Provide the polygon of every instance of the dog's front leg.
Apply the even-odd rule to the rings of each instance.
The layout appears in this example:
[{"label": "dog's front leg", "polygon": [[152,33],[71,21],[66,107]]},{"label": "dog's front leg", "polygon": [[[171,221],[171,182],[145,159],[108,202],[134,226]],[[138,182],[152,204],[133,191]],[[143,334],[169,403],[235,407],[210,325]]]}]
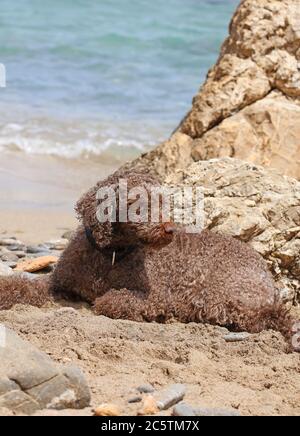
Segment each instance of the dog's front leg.
[{"label": "dog's front leg", "polygon": [[102,296],[96,299],[94,305],[94,310],[97,315],[102,315],[110,318],[117,319],[123,319],[141,322],[144,321],[145,303],[142,297],[139,293],[125,289],[115,290],[117,289],[112,289]]}]

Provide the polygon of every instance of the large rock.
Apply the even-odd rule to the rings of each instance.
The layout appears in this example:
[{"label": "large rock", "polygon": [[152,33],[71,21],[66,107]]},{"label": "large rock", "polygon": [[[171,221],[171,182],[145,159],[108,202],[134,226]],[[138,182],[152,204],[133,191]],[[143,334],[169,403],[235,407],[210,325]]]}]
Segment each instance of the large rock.
[{"label": "large rock", "polygon": [[268,170],[248,163],[229,158],[223,158],[194,163],[187,169],[180,170],[169,176],[166,180],[169,185],[184,186],[198,186],[203,187],[205,212],[205,227],[224,234],[229,234],[245,242],[250,242],[257,251],[268,261],[280,288],[283,298],[290,301],[300,300],[300,182],[282,175],[275,171]]},{"label": "large rock", "polygon": [[62,409],[71,408],[80,409],[89,406],[90,400],[90,392],[84,377],[80,370],[74,366],[61,366],[52,361],[48,355],[40,351],[30,344],[22,340],[12,331],[0,325],[0,409],[4,408],[16,413],[32,414],[41,409]]},{"label": "large rock", "polygon": [[300,57],[300,2],[293,0],[244,0],[233,17],[230,28],[230,35],[223,45],[220,57],[216,65],[209,73],[206,81],[199,93],[194,99],[192,109],[181,125],[180,131],[194,138],[202,138],[194,144],[196,150],[193,154],[194,159],[206,159],[210,157],[229,156],[246,159],[249,161],[274,167],[286,174],[300,179],[300,71],[299,67]]},{"label": "large rock", "polygon": [[186,167],[195,161],[227,156],[246,160],[256,164],[272,167],[289,176],[300,179],[300,24],[300,0],[243,0],[237,10],[230,25],[230,35],[223,44],[220,56],[216,64],[209,72],[205,82],[194,99],[192,108],[171,138],[152,152],[145,155],[134,164],[163,176],[180,167]]},{"label": "large rock", "polygon": [[207,132],[203,137],[194,141],[192,155],[195,161],[211,159],[217,156],[229,156],[253,162],[260,165],[276,167],[283,174],[288,174],[300,180],[300,103],[287,98],[277,91],[273,91],[268,97],[249,106],[223,121],[216,127]]}]

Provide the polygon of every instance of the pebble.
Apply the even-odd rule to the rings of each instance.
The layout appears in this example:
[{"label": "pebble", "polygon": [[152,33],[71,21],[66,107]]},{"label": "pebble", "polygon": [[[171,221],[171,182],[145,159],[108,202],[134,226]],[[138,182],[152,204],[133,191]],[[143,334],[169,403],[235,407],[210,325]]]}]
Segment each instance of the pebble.
[{"label": "pebble", "polygon": [[142,397],[140,396],[135,396],[137,397],[130,398],[128,401],[129,404],[140,403],[142,401]]},{"label": "pebble", "polygon": [[13,273],[12,269],[7,265],[0,261],[0,276],[2,276],[3,277],[12,275]]},{"label": "pebble", "polygon": [[22,250],[23,251],[16,251],[12,253],[18,257],[18,258],[22,258],[26,257],[26,253]]},{"label": "pebble", "polygon": [[65,249],[69,242],[67,239],[59,239],[57,240],[49,241],[45,243],[45,246],[49,248],[51,250],[56,250],[60,251]]},{"label": "pebble", "polygon": [[182,384],[174,384],[169,387],[165,390],[158,393],[157,398],[157,405],[160,410],[164,410],[168,409],[177,403],[183,400],[184,397],[186,393],[186,386]]},{"label": "pebble", "polygon": [[195,416],[195,413],[192,407],[189,405],[185,403],[180,403],[174,407],[172,414],[174,416]]},{"label": "pebble", "polygon": [[242,415],[238,412],[234,410],[214,408],[194,408],[188,404],[184,403],[180,403],[174,407],[172,414],[174,416],[189,416],[212,417],[238,417]]},{"label": "pebble", "polygon": [[240,417],[241,415],[240,413],[234,410],[225,409],[213,408],[195,408],[193,409],[195,414],[194,416],[207,417]]},{"label": "pebble", "polygon": [[94,410],[94,416],[99,416],[97,417],[106,416],[120,416],[121,414],[120,410],[116,405],[112,404],[102,404]]},{"label": "pebble", "polygon": [[14,238],[0,238],[0,246],[6,246],[19,245],[23,245],[21,241],[19,241]]},{"label": "pebble", "polygon": [[5,262],[5,266],[6,265],[12,269],[15,269],[17,265],[17,262]]},{"label": "pebble", "polygon": [[16,268],[16,271],[25,272],[35,272],[43,270],[48,267],[53,263],[57,263],[58,259],[57,257],[51,256],[45,256],[35,259],[27,260],[18,264]]},{"label": "pebble", "polygon": [[41,245],[36,246],[32,246],[32,245],[27,247],[27,253],[32,254],[36,254],[48,252],[49,254],[49,250],[47,246],[41,244]]},{"label": "pebble", "polygon": [[24,244],[20,243],[21,244],[16,244],[7,246],[7,247],[11,252],[22,251],[26,249],[26,246]]},{"label": "pebble", "polygon": [[158,413],[159,409],[156,401],[154,397],[150,395],[149,395],[144,399],[143,404],[140,410],[138,410],[138,415],[142,416],[153,415],[157,413]]},{"label": "pebble", "polygon": [[19,258],[15,253],[10,252],[8,253],[4,253],[6,254],[1,255],[1,260],[5,262],[18,262]]},{"label": "pebble", "polygon": [[156,390],[155,389],[151,384],[143,384],[145,385],[140,385],[137,389],[137,390],[139,393],[143,393],[147,394],[152,393]]},{"label": "pebble", "polygon": [[224,340],[229,343],[240,342],[242,342],[247,340],[252,336],[248,333],[231,333],[229,334],[224,336]]}]

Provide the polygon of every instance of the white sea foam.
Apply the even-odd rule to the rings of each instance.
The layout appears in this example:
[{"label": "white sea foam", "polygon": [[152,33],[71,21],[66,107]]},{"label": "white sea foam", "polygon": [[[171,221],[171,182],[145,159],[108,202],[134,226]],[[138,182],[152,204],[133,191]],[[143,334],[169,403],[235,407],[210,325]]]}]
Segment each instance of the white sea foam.
[{"label": "white sea foam", "polygon": [[132,158],[137,155],[148,150],[160,141],[167,137],[167,130],[164,132],[149,124],[135,122],[114,124],[111,122],[103,122],[80,120],[66,120],[41,117],[24,120],[19,123],[6,122],[0,123],[0,150],[22,151],[29,154],[48,155],[58,156],[66,158],[77,158],[82,156],[95,155],[99,156],[104,155],[108,160],[110,156],[113,161],[121,161]]}]

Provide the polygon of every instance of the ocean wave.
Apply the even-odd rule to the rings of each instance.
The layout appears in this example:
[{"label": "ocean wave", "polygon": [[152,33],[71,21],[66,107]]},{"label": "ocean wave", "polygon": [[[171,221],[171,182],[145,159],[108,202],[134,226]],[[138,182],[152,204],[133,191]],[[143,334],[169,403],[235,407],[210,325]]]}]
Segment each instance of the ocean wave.
[{"label": "ocean wave", "polygon": [[49,155],[67,158],[74,158],[92,156],[102,156],[114,162],[120,162],[131,159],[155,146],[159,142],[165,138],[168,131],[149,124],[128,121],[122,123],[89,121],[49,119],[44,117],[27,120],[20,123],[12,122],[0,123],[0,150],[19,151],[29,154]]}]

